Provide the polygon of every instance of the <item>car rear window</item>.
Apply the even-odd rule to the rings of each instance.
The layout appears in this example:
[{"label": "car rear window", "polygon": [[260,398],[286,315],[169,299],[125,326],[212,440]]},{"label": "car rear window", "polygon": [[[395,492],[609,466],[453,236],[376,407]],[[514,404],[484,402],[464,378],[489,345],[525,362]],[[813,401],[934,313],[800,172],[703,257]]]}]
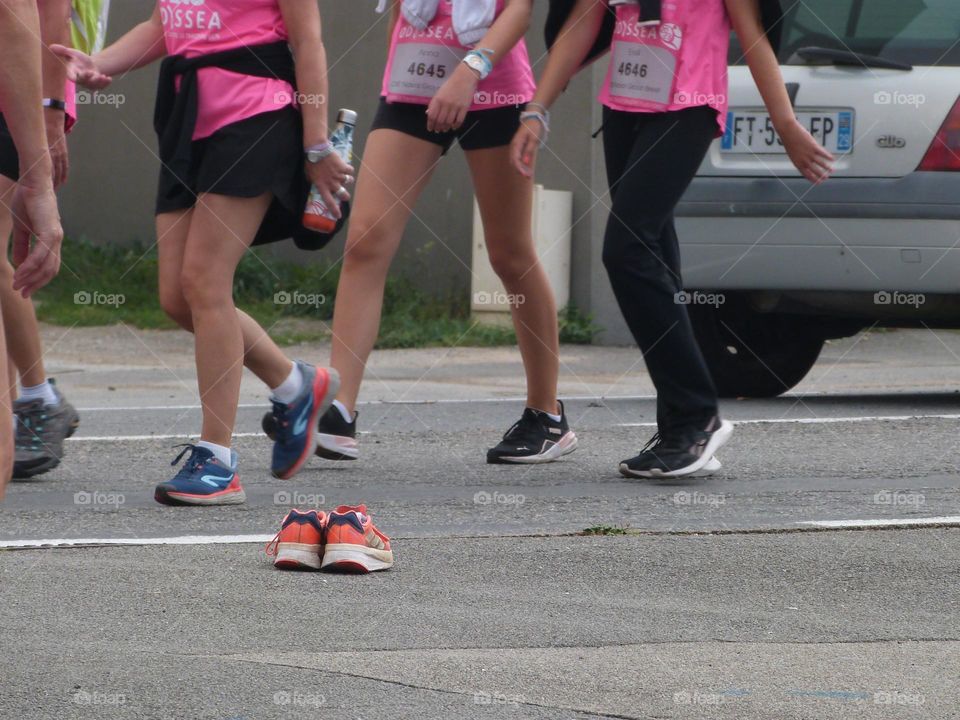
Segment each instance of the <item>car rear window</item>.
[{"label": "car rear window", "polygon": [[[785,10],[782,28],[783,38],[779,57],[782,64],[806,64],[794,54],[800,48],[814,46],[860,52],[914,65],[960,66],[960,0],[780,0]],[[730,63],[736,65],[745,63],[735,35],[731,44]]]}]

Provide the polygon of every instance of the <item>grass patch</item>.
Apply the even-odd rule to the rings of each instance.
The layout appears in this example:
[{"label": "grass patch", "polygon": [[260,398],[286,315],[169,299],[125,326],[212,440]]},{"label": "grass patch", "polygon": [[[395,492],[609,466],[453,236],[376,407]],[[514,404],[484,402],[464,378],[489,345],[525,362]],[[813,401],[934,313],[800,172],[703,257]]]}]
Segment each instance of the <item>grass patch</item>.
[{"label": "grass patch", "polygon": [[[136,247],[96,246],[86,242],[68,241],[63,245],[63,267],[57,279],[36,295],[38,317],[44,322],[66,326],[98,326],[125,323],[141,329],[171,329],[175,327],[160,308],[158,300],[156,251]],[[235,276],[234,293],[236,304],[254,317],[281,344],[323,340],[330,334],[323,324],[332,321],[340,265],[323,261],[304,263],[277,260],[262,250],[253,250],[242,259]],[[392,277],[387,282],[378,348],[415,348],[435,346],[496,346],[516,344],[513,329],[480,324],[471,318],[468,292],[436,296],[425,293],[407,279]],[[590,343],[597,330],[590,319],[571,306],[559,314],[561,343]]]},{"label": "grass patch", "polygon": [[625,526],[618,526],[603,524],[601,524],[584,529],[581,533],[581,535],[590,536],[616,536],[629,534],[629,528]]}]

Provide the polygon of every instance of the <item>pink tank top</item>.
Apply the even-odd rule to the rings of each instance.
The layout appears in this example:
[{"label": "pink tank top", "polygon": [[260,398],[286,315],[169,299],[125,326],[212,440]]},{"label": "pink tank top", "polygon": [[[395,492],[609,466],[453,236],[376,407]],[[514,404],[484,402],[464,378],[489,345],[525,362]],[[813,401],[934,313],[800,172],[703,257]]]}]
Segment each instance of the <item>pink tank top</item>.
[{"label": "pink tank top", "polygon": [[[264,44],[290,39],[277,0],[159,0],[166,46],[169,55],[183,55],[189,58],[244,46]],[[294,103],[293,90],[290,84],[278,79],[254,77],[214,68],[201,68],[198,73],[199,109],[193,140],[201,139],[226,126],[266,112],[275,111]]]},{"label": "pink tank top", "polygon": [[615,110],[650,113],[676,111],[699,106],[708,106],[718,111],[718,135],[722,134],[726,121],[728,83],[727,60],[731,27],[723,0],[678,0],[663,3],[661,24],[641,26],[639,4],[622,5],[617,8],[617,20],[611,50],[610,63],[599,99],[602,104]]},{"label": "pink tank top", "polygon": [[[401,102],[427,105],[469,50],[459,42],[452,21],[452,1],[441,0],[436,17],[426,29],[420,30],[409,24],[401,14],[393,34],[381,94],[390,102]],[[525,42],[522,38],[506,56],[501,59],[487,78],[479,83],[471,111],[491,109],[526,103],[532,99],[536,86]],[[505,0],[498,0],[496,13],[498,18],[505,5]]]},{"label": "pink tank top", "polygon": [[77,107],[76,86],[74,82],[68,79],[65,86],[65,104],[66,108],[65,129],[65,133],[70,133],[77,121]]}]

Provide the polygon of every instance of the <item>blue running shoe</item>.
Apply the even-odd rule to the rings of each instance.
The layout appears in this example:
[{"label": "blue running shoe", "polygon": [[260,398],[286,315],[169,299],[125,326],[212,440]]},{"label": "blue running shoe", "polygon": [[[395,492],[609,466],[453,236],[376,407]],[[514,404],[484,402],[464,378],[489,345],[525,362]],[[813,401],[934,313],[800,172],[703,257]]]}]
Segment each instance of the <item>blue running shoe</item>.
[{"label": "blue running shoe", "polygon": [[317,442],[316,430],[319,418],[331,406],[341,383],[336,369],[316,367],[297,361],[303,377],[303,387],[298,397],[290,404],[273,401],[273,414],[275,431],[272,458],[272,474],[279,479],[289,479],[299,472],[316,450]]},{"label": "blue running shoe", "polygon": [[245,494],[236,471],[237,461],[236,452],[232,453],[233,468],[226,467],[216,459],[211,451],[205,448],[190,444],[179,446],[184,448],[171,465],[176,466],[187,452],[191,452],[187,460],[172,480],[158,484],[155,490],[155,500],[161,504],[172,505],[216,505],[241,504],[245,502]]}]

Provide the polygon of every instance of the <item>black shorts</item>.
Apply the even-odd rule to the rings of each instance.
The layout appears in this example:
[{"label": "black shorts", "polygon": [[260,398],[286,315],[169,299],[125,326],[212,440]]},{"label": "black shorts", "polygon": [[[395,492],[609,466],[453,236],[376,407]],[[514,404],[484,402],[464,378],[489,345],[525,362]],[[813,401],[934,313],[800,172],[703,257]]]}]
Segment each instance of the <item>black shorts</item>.
[{"label": "black shorts", "polygon": [[302,207],[306,196],[303,189],[304,167],[302,122],[298,111],[292,107],[257,115],[222,128],[210,136],[192,143],[190,170],[185,178],[178,178],[166,167],[161,167],[156,207],[156,214],[185,210],[194,207],[198,194],[211,193],[240,198],[254,198],[271,191],[276,201],[289,208]]},{"label": "black shorts", "polygon": [[5,120],[2,114],[0,114],[0,174],[16,182],[19,178],[19,157],[16,147]]},{"label": "black shorts", "polygon": [[465,151],[495,148],[509,145],[520,125],[520,105],[468,112],[462,126],[456,130],[440,133],[432,132],[427,129],[426,105],[410,103],[389,103],[382,96],[371,130],[391,129],[441,146],[445,155],[456,140]]}]

